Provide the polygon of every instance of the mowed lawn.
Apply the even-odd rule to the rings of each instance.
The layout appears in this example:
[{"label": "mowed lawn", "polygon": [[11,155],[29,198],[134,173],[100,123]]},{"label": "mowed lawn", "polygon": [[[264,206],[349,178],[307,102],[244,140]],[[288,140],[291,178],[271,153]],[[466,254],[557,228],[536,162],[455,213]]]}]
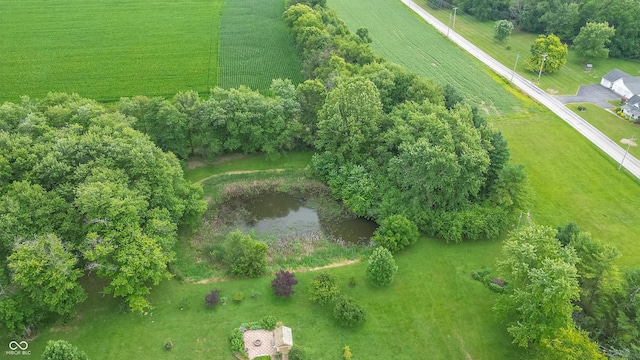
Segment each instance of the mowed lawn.
[{"label": "mowed lawn", "polygon": [[448,83],[453,85],[465,94],[489,114],[496,115],[529,111],[525,107],[525,102],[516,96],[511,95],[518,92],[502,86],[495,81],[498,77],[473,57],[454,45],[445,37],[433,29],[398,0],[328,0],[328,6],[335,9],[353,32],[360,27],[368,28],[370,36],[373,41],[371,45],[374,51],[389,61],[402,65],[422,76],[433,79],[442,84]]},{"label": "mowed lawn", "polygon": [[[589,103],[573,103],[566,106],[575,112],[606,135],[611,139],[616,142],[622,147],[626,149],[627,145],[620,143],[620,139],[636,137],[640,140],[640,125],[631,123],[612,113],[596,105]],[[629,153],[637,158],[640,158],[640,147],[629,147]],[[583,106],[586,111],[579,111],[577,107]],[[637,139],[636,143],[640,143]]]},{"label": "mowed lawn", "polygon": [[[110,296],[102,297],[100,283],[92,278],[88,285],[90,297],[81,307],[77,318],[65,325],[46,330],[30,343],[29,350],[38,357],[49,339],[66,339],[87,352],[91,359],[231,359],[228,336],[230,330],[244,322],[258,320],[271,314],[293,329],[294,343],[309,350],[309,359],[320,360],[341,358],[343,346],[350,345],[355,359],[521,359],[526,357],[524,352],[512,344],[504,326],[495,321],[491,308],[497,295],[482,284],[471,279],[470,272],[481,267],[493,266],[495,255],[500,251],[500,242],[494,241],[449,244],[422,238],[418,243],[395,257],[400,270],[390,288],[377,289],[368,285],[365,274],[366,262],[328,270],[338,279],[342,293],[352,297],[365,308],[368,318],[364,325],[353,329],[340,328],[333,320],[331,307],[321,307],[309,301],[308,288],[314,273],[296,273],[299,283],[295,288],[296,293],[289,299],[275,298],[270,287],[271,275],[258,279],[202,284],[187,284],[172,280],[164,282],[152,291],[151,302],[156,307],[146,315],[119,313],[117,303]],[[204,297],[213,288],[229,299],[228,304],[212,309],[205,308]],[[243,292],[246,299],[237,305],[230,300],[236,292]],[[169,340],[175,345],[170,352],[164,351],[163,346]],[[350,277],[354,277],[357,285],[353,288],[346,286]],[[256,300],[249,298],[255,290],[262,295]]]},{"label": "mowed lawn", "polygon": [[[494,21],[481,22],[469,15],[465,14],[458,10],[456,18],[455,31],[509,68],[513,69],[518,53],[517,73],[529,79],[537,79],[538,73],[526,70],[525,61],[531,56],[530,49],[537,35],[520,31],[516,29],[506,41],[500,42],[493,37]],[[599,83],[602,76],[614,68],[618,68],[634,76],[640,75],[640,63],[622,59],[609,58],[592,62],[593,70],[589,72],[585,71],[585,61],[579,58],[573,48],[569,47],[567,62],[559,71],[553,74],[543,74],[541,78],[540,87],[551,94],[570,95],[577,93],[579,86],[586,84]],[[416,3],[445,23],[449,24],[449,14],[453,12],[451,9],[435,10],[426,5],[424,1],[416,1]]]},{"label": "mowed lawn", "polygon": [[219,53],[220,71],[219,86],[226,88],[237,87],[243,84],[254,89],[267,89],[275,78],[291,79],[296,84],[303,81],[301,73],[301,61],[292,39],[282,19],[282,15],[285,9],[284,0],[226,0],[223,6],[220,24],[219,43],[220,41]]},{"label": "mowed lawn", "polygon": [[4,0],[0,13],[0,100],[17,101],[22,94],[39,99],[49,92],[76,92],[85,97],[106,101],[116,100],[121,97],[143,94],[149,96],[173,96],[176,92],[190,89],[204,93],[217,84],[218,64],[218,29],[223,0],[160,1],[118,0],[96,1],[74,0]]}]

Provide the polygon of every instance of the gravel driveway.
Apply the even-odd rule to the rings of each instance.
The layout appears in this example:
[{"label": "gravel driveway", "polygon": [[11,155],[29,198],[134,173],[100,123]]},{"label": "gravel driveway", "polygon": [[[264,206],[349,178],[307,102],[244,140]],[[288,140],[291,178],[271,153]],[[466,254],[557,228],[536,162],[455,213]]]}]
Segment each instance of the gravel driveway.
[{"label": "gravel driveway", "polygon": [[608,103],[607,100],[618,100],[622,97],[611,90],[600,84],[592,84],[590,85],[585,85],[580,87],[577,94],[573,96],[555,96],[559,101],[564,104],[570,103],[587,102],[595,104],[606,109],[613,108],[614,106]]}]

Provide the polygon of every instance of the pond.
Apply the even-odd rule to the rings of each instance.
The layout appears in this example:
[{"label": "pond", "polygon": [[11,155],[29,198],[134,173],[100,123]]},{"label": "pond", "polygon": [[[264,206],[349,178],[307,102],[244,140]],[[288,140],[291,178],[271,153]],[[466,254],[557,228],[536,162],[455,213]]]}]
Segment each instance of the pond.
[{"label": "pond", "polygon": [[250,203],[243,206],[247,213],[245,221],[241,228],[246,231],[251,230],[260,233],[278,236],[284,236],[312,232],[320,232],[329,237],[352,243],[368,243],[377,227],[376,223],[362,218],[350,216],[335,216],[323,215],[322,211],[318,211],[308,202],[286,193],[276,192],[262,194],[251,198]]}]

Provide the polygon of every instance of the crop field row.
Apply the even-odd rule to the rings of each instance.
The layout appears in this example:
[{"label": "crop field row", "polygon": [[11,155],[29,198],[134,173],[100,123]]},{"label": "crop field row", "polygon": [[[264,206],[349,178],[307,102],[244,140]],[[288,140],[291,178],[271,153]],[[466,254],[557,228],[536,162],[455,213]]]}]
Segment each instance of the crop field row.
[{"label": "crop field row", "polygon": [[301,62],[293,42],[282,19],[282,14],[285,9],[284,2],[280,0],[228,0],[223,4],[219,37],[220,44],[219,51],[219,61],[220,69],[219,86],[226,88],[237,87],[242,84],[255,89],[268,89],[273,78],[287,78],[298,84],[303,80],[300,70]]},{"label": "crop field row", "polygon": [[426,23],[411,12],[400,1],[386,0],[356,1],[338,0],[329,0],[328,5],[336,10],[352,31],[362,27],[368,28],[374,51],[388,60],[404,66],[418,74],[435,80],[442,84],[450,83],[460,90],[473,102],[481,105],[489,114],[496,115],[524,111],[525,103],[516,97],[510,95],[509,91],[495,81],[492,74],[476,60],[461,49],[455,46],[445,37],[429,27]]},{"label": "crop field row", "polygon": [[85,97],[109,101],[120,97],[141,94],[152,96],[171,96],[178,91],[192,89],[203,93],[217,83],[217,57],[219,16],[223,0],[203,1],[119,0],[100,1],[64,0],[54,2],[43,0],[3,1],[0,15],[0,100],[17,100],[20,96],[43,97],[48,91],[76,92]]}]

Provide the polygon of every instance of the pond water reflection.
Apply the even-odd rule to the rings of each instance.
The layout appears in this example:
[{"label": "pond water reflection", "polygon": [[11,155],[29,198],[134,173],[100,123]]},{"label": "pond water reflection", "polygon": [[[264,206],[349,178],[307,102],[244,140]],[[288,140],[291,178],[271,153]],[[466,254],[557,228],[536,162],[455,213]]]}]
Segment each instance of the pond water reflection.
[{"label": "pond water reflection", "polygon": [[291,235],[297,233],[315,232],[319,231],[328,236],[348,242],[357,243],[367,243],[377,227],[376,223],[365,219],[356,217],[336,220],[327,218],[302,200],[287,193],[275,192],[262,194],[252,198],[250,204],[245,204],[244,208],[248,213],[248,219],[243,226],[244,230],[253,230],[259,233],[265,233],[280,236]]}]

